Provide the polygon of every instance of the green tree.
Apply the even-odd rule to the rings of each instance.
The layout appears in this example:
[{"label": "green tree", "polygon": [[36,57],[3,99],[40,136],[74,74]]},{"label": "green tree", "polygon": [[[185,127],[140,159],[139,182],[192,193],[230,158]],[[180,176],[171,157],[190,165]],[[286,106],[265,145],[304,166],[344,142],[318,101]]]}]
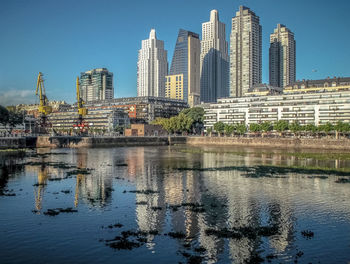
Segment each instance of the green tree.
[{"label": "green tree", "polygon": [[193,108],[188,108],[181,111],[181,113],[185,114],[186,116],[191,118],[194,121],[192,122],[196,122],[203,123],[204,121],[204,109],[201,107],[191,107]]},{"label": "green tree", "polygon": [[223,122],[219,121],[220,122],[216,122],[213,127],[214,127],[214,129],[219,135],[220,137],[221,133],[225,132],[224,131],[225,125]]},{"label": "green tree", "polygon": [[345,123],[340,121],[339,120],[335,126],[334,125],[334,129],[336,132],[336,138],[339,138],[339,135],[340,133],[345,134],[349,132],[350,130],[350,125],[349,123]]},{"label": "green tree", "polygon": [[235,127],[233,124],[225,124],[224,127],[224,131],[227,136],[229,136],[233,134]]},{"label": "green tree", "polygon": [[278,131],[282,136],[283,134],[283,132],[287,130],[288,130],[288,121],[284,120],[280,120],[276,122],[273,127],[274,129],[274,130]]},{"label": "green tree", "polygon": [[289,128],[293,133],[294,135],[298,135],[298,132],[301,131],[302,128],[298,121],[294,121],[293,123],[289,124]]},{"label": "green tree", "polygon": [[10,128],[10,132],[12,132],[12,130],[15,126],[23,123],[24,119],[24,113],[22,112],[16,112],[10,111],[7,113],[9,114],[8,117],[7,125],[8,124]]},{"label": "green tree", "polygon": [[240,135],[242,135],[246,133],[247,132],[247,128],[245,124],[237,124],[235,128],[236,132]]},{"label": "green tree", "polygon": [[333,131],[334,131],[334,127],[330,122],[326,122],[328,123],[319,126],[318,129],[319,131],[323,132],[328,136],[329,133]]},{"label": "green tree", "polygon": [[313,137],[318,130],[317,126],[316,126],[313,124],[307,124],[304,129],[308,132],[312,134]]},{"label": "green tree", "polygon": [[206,129],[206,132],[211,136],[212,135],[212,131],[213,131],[212,127],[210,127]]},{"label": "green tree", "polygon": [[249,127],[249,131],[251,132],[258,133],[256,132],[261,132],[262,129],[261,128],[260,124],[255,123],[251,123]]},{"label": "green tree", "polygon": [[177,129],[179,130],[176,130],[182,132],[186,132],[190,131],[191,127],[193,123],[193,119],[189,117],[183,113],[181,113],[176,117]]},{"label": "green tree", "polygon": [[273,129],[273,124],[272,126],[271,122],[266,121],[262,123],[261,126],[261,130],[266,133],[267,132],[274,130]]},{"label": "green tree", "polygon": [[6,125],[8,123],[9,119],[9,111],[4,107],[0,105],[0,123],[4,125]]}]

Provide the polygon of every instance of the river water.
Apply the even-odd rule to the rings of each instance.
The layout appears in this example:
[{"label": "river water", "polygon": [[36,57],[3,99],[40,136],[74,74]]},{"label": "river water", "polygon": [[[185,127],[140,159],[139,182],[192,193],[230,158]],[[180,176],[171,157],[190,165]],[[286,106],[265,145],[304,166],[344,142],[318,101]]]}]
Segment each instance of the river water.
[{"label": "river water", "polygon": [[293,152],[289,150],[274,151],[261,149],[170,146],[154,147],[133,147],[77,149],[41,149],[20,154],[0,152],[0,263],[208,263],[256,263],[260,262],[283,263],[350,263],[350,188],[349,177],[350,160],[347,154],[311,153]]}]

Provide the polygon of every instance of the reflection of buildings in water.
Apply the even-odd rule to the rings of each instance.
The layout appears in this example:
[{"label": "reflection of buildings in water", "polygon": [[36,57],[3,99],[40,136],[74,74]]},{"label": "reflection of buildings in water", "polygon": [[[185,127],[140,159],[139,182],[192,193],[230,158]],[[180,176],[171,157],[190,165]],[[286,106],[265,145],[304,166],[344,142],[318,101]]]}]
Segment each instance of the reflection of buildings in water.
[{"label": "reflection of buildings in water", "polygon": [[40,167],[37,173],[38,176],[38,180],[37,187],[36,186],[34,190],[35,202],[35,206],[36,210],[40,211],[42,209],[42,205],[43,197],[48,178],[49,178],[48,173],[48,168],[43,165],[43,166]]},{"label": "reflection of buildings in water", "polygon": [[0,195],[5,191],[8,183],[9,178],[15,176],[17,172],[19,172],[23,170],[24,166],[22,163],[24,155],[25,154],[21,152],[19,153],[1,153],[0,151]]},{"label": "reflection of buildings in water", "polygon": [[[215,260],[215,258],[224,244],[225,239],[218,239],[205,235],[205,230],[210,227],[221,228],[243,227],[248,226],[254,227],[273,224],[277,225],[281,234],[268,238],[271,246],[282,252],[292,242],[295,222],[291,208],[284,201],[284,193],[281,193],[281,189],[276,189],[273,185],[268,189],[261,190],[261,185],[257,184],[251,184],[251,179],[242,176],[243,172],[237,171],[229,171],[225,172],[207,172],[204,184],[209,188],[209,194],[221,201],[227,200],[227,214],[223,214],[223,220],[218,217],[212,226],[208,226],[212,221],[207,218],[211,216],[207,212],[205,221],[200,222],[200,243],[207,248],[210,257]],[[228,244],[231,258],[237,263],[243,263],[249,260],[253,254],[259,249],[261,238],[254,240],[244,238],[239,240],[229,239]],[[215,155],[208,155],[204,154],[203,163],[203,167],[212,167],[217,166],[215,163]],[[265,195],[272,195],[274,201],[279,201],[272,205],[266,205],[267,201],[263,199]],[[249,157],[244,159],[246,166],[249,162]]]},{"label": "reflection of buildings in water", "polygon": [[113,189],[112,187],[113,183],[112,176],[112,172],[113,156],[108,152],[92,149],[79,149],[76,153],[74,162],[76,163],[78,168],[92,168],[91,174],[85,175],[78,174],[76,177],[76,183],[74,204],[78,204],[79,197],[88,203],[94,206],[104,206],[111,203],[111,196]]},{"label": "reflection of buildings in water", "polygon": [[[127,159],[129,176],[134,177],[136,188],[138,190],[153,190],[159,193],[146,195],[144,194],[136,194],[136,203],[145,201],[148,205],[136,205],[136,219],[140,230],[156,230],[161,231],[165,224],[166,212],[166,205],[179,205],[184,202],[200,203],[200,181],[197,180],[198,175],[196,175],[192,172],[184,173],[170,172],[172,173],[164,173],[164,169],[171,165],[166,162],[159,166],[159,159],[152,159],[152,157],[164,157],[164,155],[171,155],[171,153],[161,151],[148,148],[135,148],[127,150],[126,156],[130,158]],[[178,231],[185,232],[187,236],[194,236],[197,232],[197,213],[181,208],[174,212],[170,209],[172,226],[172,231]],[[162,210],[154,210],[150,207],[162,207]]]}]

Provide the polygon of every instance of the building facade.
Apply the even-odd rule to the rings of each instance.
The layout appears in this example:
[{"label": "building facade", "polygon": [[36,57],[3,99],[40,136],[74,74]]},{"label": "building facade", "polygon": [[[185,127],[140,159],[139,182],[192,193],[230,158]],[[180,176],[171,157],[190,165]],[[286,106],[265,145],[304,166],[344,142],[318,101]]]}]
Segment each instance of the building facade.
[{"label": "building facade", "polygon": [[236,16],[232,18],[232,25],[230,39],[230,97],[242,97],[248,92],[249,88],[257,84],[261,83],[262,79],[262,28],[259,21],[259,17],[247,7],[241,6],[236,14]]},{"label": "building facade", "polygon": [[121,109],[128,114],[131,123],[149,123],[159,117],[163,118],[167,118],[178,115],[182,110],[188,108],[188,104],[186,102],[179,100],[162,97],[148,97],[136,97],[120,98],[109,100],[102,101],[90,102],[85,105],[89,111],[100,108],[107,109]]},{"label": "building facade", "polygon": [[278,24],[276,29],[274,31],[270,36],[269,63],[269,77],[270,85],[284,88],[285,87],[295,82],[296,78],[296,45],[294,37],[294,33],[284,26],[285,25]]},{"label": "building facade", "polygon": [[[179,32],[176,44],[169,74],[165,79],[166,81],[166,97],[183,100],[189,103],[191,107],[200,103],[200,44],[199,35],[195,33],[186,30],[180,29]],[[178,79],[180,74],[182,76],[181,83],[174,82],[174,80]],[[179,95],[180,89],[182,94]]]},{"label": "building facade", "polygon": [[219,17],[217,9],[210,12],[210,21],[208,22],[202,23],[202,39],[201,44],[200,67],[200,97],[202,102],[216,102],[217,98],[229,97],[229,83],[228,72],[229,68],[228,45],[226,39],[225,24],[219,21]]},{"label": "building facade", "polygon": [[[89,109],[88,113],[84,118],[84,120],[90,129],[95,129],[107,131],[112,132],[117,127],[125,127],[130,124],[130,120],[127,113],[126,113],[121,109],[110,109],[101,107],[97,107],[92,109]],[[59,131],[63,131],[72,130],[78,119],[78,112],[76,108],[72,108],[68,111],[53,112],[49,115],[48,119],[54,130]]]},{"label": "building facade", "polygon": [[148,136],[166,136],[168,135],[167,131],[163,129],[160,125],[144,124],[132,124],[130,129],[125,129],[125,136],[143,136],[141,137]]},{"label": "building facade", "polygon": [[95,69],[81,73],[80,78],[80,92],[82,99],[86,102],[90,101],[99,100],[113,99],[114,97],[113,73],[109,72],[106,68],[99,68]]},{"label": "building facade", "polygon": [[151,29],[149,39],[142,40],[142,46],[138,53],[137,74],[137,96],[148,96],[165,97],[165,76],[167,75],[168,71],[167,52],[164,48],[164,41],[156,39],[156,34],[155,29]]},{"label": "building facade", "polygon": [[165,97],[179,100],[183,100],[186,101],[185,98],[185,94],[187,94],[185,91],[185,87],[184,74],[172,74],[174,75],[169,75],[165,77]]},{"label": "building facade", "polygon": [[283,94],[279,95],[259,96],[250,96],[238,98],[233,98],[221,99],[215,104],[207,104],[203,106],[205,110],[205,127],[212,127],[216,122],[220,121],[231,124],[236,123],[244,124],[259,123],[267,121],[274,123],[280,120],[285,120],[291,122],[297,121],[302,125],[310,124],[319,125],[329,122],[335,125],[338,121],[345,122],[349,122],[350,118],[350,78],[332,78],[334,79],[313,80],[298,82],[283,90]]}]

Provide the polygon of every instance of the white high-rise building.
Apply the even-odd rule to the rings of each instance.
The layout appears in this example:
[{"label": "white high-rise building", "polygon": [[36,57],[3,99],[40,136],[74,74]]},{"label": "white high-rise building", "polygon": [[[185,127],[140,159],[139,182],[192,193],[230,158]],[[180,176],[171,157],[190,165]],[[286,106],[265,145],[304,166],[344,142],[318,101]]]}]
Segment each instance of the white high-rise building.
[{"label": "white high-rise building", "polygon": [[228,71],[229,65],[228,48],[228,44],[226,40],[225,24],[219,21],[218,10],[211,10],[210,15],[210,21],[208,22],[202,23],[202,38],[201,45],[200,68],[201,81],[200,82],[200,96],[202,102],[216,102],[217,98],[227,97],[229,93]]},{"label": "white high-rise building", "polygon": [[290,84],[295,82],[296,78],[296,46],[294,38],[294,33],[284,26],[285,25],[278,24],[276,29],[274,31],[270,36],[269,63],[269,75],[270,85],[284,88],[286,86]]},{"label": "white high-rise building", "polygon": [[259,17],[247,7],[241,6],[236,14],[236,16],[232,18],[232,26],[230,40],[230,97],[242,97],[248,92],[249,88],[257,84],[260,84],[262,80],[262,28],[259,22]]},{"label": "white high-rise building", "polygon": [[157,39],[155,29],[151,29],[149,39],[142,40],[142,46],[138,53],[137,76],[137,96],[148,96],[165,97],[165,76],[167,75],[168,71],[167,52],[164,48],[164,41]]}]

